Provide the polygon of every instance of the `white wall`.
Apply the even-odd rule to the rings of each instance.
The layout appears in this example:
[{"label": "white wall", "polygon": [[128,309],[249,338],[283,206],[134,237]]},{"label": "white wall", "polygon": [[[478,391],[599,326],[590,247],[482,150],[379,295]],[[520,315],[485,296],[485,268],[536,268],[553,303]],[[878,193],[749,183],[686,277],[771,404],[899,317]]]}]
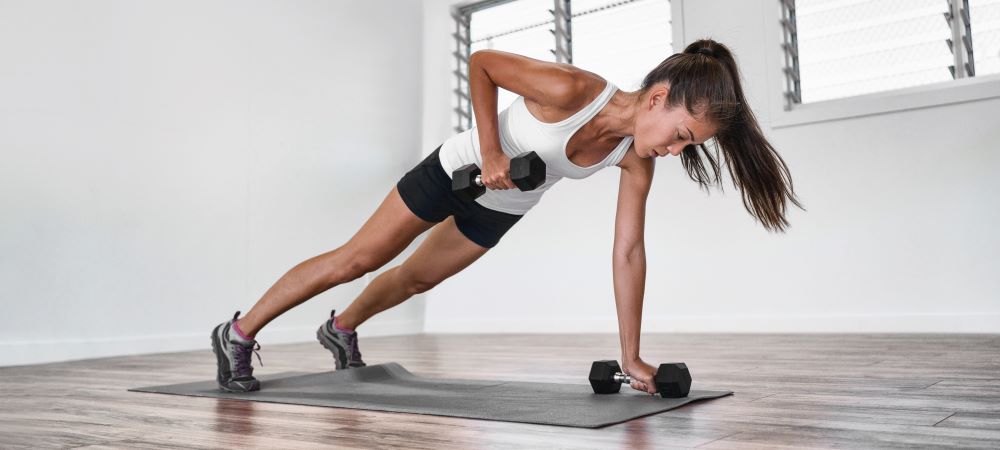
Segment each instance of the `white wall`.
[{"label": "white wall", "polygon": [[[415,1],[26,1],[1,0],[0,9],[0,259],[0,365],[175,350],[208,349],[210,329],[239,310],[246,312],[269,286],[296,263],[342,245],[368,218],[404,171],[419,161],[421,134],[421,40],[420,3]],[[263,347],[280,342],[309,341],[332,307],[344,308],[363,289],[365,279],[335,288],[279,317],[258,335]],[[419,332],[424,308],[417,298],[374,319],[365,326],[366,335]],[[386,268],[409,255],[412,246]]]},{"label": "white wall", "polygon": [[[298,262],[341,245],[363,224],[398,178],[452,133],[453,24],[447,10],[454,0],[129,2],[11,1],[0,2],[0,226],[0,366],[110,355],[208,348],[208,330],[238,309],[245,312],[274,281]],[[775,1],[687,1],[674,25],[683,25],[683,43],[707,35],[732,46],[739,59],[750,99],[770,138],[787,160],[808,212],[792,210],[788,235],[769,235],[746,214],[731,183],[707,196],[686,178],[676,158],[660,158],[647,217],[647,279],[643,331],[900,331],[997,332],[1000,328],[1000,283],[994,275],[999,262],[997,153],[996,98],[793,126],[781,112]],[[487,256],[435,289],[370,320],[365,335],[419,332],[616,332],[610,260],[618,169],[609,169],[584,180],[562,180]],[[365,278],[327,292],[279,317],[259,334],[262,345],[308,340],[332,307],[343,308],[365,287]],[[418,242],[378,272],[402,262]]]},{"label": "white wall", "polygon": [[[724,195],[715,190],[708,196],[687,178],[677,158],[660,158],[648,205],[646,229],[647,267],[643,331],[822,332],[1000,332],[1000,237],[994,232],[1000,224],[1000,179],[994,176],[1000,164],[1000,131],[996,126],[997,98],[778,128],[771,127],[781,103],[779,3],[775,1],[698,0],[684,2],[682,15],[673,22],[684,30],[675,52],[696,38],[711,37],[729,46],[737,55],[749,99],[768,136],[790,166],[796,190],[809,212],[793,209],[788,216],[792,226],[787,235],[769,234],[744,211],[737,191],[727,179]],[[584,180],[563,180],[481,260],[427,293],[426,332],[617,332],[611,269],[613,226],[619,169],[610,168]],[[451,135],[452,108],[453,24],[446,0],[426,0],[425,5],[425,149]]]}]

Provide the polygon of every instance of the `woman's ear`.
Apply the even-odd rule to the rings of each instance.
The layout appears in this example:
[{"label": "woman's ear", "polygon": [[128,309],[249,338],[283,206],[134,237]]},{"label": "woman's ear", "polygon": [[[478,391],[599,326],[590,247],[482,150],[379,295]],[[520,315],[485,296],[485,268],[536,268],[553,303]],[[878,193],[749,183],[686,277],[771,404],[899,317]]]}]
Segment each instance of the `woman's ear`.
[{"label": "woman's ear", "polygon": [[650,91],[650,92],[647,104],[650,110],[658,106],[662,107],[666,103],[669,96],[669,85],[661,85]]}]

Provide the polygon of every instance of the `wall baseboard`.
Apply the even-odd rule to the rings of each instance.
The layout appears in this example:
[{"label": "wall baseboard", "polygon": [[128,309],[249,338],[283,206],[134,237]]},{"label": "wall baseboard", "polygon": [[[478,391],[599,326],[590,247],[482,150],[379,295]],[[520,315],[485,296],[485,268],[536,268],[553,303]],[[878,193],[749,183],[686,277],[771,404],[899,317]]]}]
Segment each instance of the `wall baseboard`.
[{"label": "wall baseboard", "polygon": [[[736,315],[645,316],[643,320],[642,333],[956,333],[1000,333],[1000,314],[991,313],[967,314],[838,314],[816,315]],[[96,339],[0,342],[0,366],[40,364],[95,358],[210,349],[207,335],[188,333],[184,334],[122,337]],[[386,336],[425,333],[618,333],[615,316],[594,317],[520,317],[516,320],[477,317],[471,318],[428,319],[424,329],[420,320],[382,321],[366,325],[365,336]],[[278,344],[310,342],[316,326],[268,328],[266,339],[269,344]]]},{"label": "wall baseboard", "polygon": [[[210,351],[209,331],[199,333],[118,337],[95,339],[74,339],[39,341],[22,341],[0,342],[0,367],[8,366],[53,363],[95,358],[200,350]],[[314,338],[317,325],[276,328],[267,328],[262,332],[261,339],[271,345],[278,344],[311,342]],[[404,320],[376,321],[365,325],[364,336],[384,336],[422,333],[422,319]]]},{"label": "wall baseboard", "polygon": [[[901,333],[1000,333],[1000,313],[930,314],[901,314],[858,314],[786,315],[763,314],[727,315],[674,315],[644,316],[642,326],[642,333]],[[470,317],[439,319],[428,316],[424,333],[618,333],[617,318],[613,315],[596,317],[519,317],[515,319]]]}]

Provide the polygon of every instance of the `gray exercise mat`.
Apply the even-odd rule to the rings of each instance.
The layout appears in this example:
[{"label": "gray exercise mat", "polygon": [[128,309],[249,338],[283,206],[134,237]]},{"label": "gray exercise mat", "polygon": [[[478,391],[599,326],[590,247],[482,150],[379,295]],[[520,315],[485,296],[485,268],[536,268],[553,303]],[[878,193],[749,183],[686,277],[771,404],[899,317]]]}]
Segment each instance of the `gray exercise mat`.
[{"label": "gray exercise mat", "polygon": [[594,394],[589,384],[564,384],[532,382],[449,379],[416,376],[397,363],[389,363],[318,373],[286,372],[257,376],[262,386],[259,391],[244,393],[229,393],[219,390],[216,380],[128,389],[129,391],[248,400],[279,403],[423,414],[504,421],[591,428],[601,427],[676,408],[691,402],[731,395],[731,391],[691,390],[688,397],[675,399],[646,394],[623,385],[620,394]]}]

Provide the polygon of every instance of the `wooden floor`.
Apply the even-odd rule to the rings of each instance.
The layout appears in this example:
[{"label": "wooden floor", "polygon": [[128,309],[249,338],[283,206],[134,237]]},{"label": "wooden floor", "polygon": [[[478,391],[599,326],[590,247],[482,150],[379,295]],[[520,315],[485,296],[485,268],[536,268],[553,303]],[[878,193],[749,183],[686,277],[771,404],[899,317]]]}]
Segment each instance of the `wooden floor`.
[{"label": "wooden floor", "polygon": [[[0,368],[0,448],[258,448],[288,449],[317,447],[457,449],[480,448],[561,448],[582,449],[707,448],[1000,448],[1000,335],[819,335],[643,334],[643,358],[650,363],[684,360],[692,371],[695,389],[732,389],[736,395],[702,402],[605,428],[585,429],[408,414],[127,392],[126,388],[214,379],[214,359],[210,349],[180,353],[109,358],[66,363]],[[422,335],[365,339],[361,334],[360,346],[368,364],[396,361],[418,376],[585,383],[591,360],[619,357],[617,335]],[[333,369],[332,356],[316,342],[270,346],[261,342],[264,368],[255,361],[257,374],[287,371],[324,371]]]}]

